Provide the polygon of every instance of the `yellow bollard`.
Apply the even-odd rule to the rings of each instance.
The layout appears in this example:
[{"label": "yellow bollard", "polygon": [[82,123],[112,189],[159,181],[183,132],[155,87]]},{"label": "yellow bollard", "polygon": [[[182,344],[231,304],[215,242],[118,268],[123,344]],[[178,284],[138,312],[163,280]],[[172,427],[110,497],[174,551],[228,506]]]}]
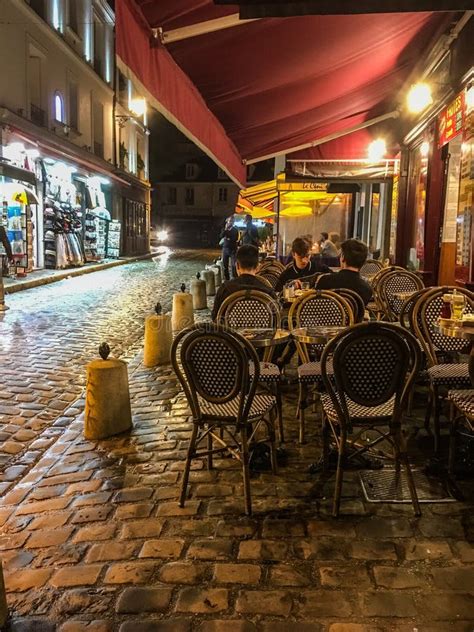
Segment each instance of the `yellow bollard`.
[{"label": "yellow bollard", "polygon": [[145,323],[144,352],[143,364],[147,367],[153,367],[159,365],[170,363],[170,355],[172,343],[172,337],[171,316],[168,314],[162,314],[162,310],[161,306],[158,302],[155,308],[156,313],[147,317]]},{"label": "yellow bollard", "polygon": [[190,292],[192,296],[193,302],[193,308],[196,310],[207,309],[206,281],[200,279],[200,275],[199,271],[196,275],[196,279],[191,280],[190,288]]},{"label": "yellow bollard", "polygon": [[211,270],[203,270],[202,274],[201,272],[202,277],[206,283],[206,290],[207,296],[214,296],[216,292],[215,281],[215,273]]},{"label": "yellow bollard", "polygon": [[192,297],[189,293],[185,292],[185,285],[181,284],[181,292],[173,295],[172,318],[172,328],[173,332],[177,332],[194,324],[193,301]]},{"label": "yellow bollard", "polygon": [[108,359],[111,348],[104,342],[98,349],[102,359],[90,362],[87,366],[87,376],[84,436],[88,439],[104,439],[124,432],[132,428],[132,421],[128,379],[127,364],[120,360],[113,358]]},{"label": "yellow bollard", "polygon": [[6,599],[6,593],[3,575],[2,562],[0,559],[0,629],[2,629],[6,622],[8,617],[8,609]]},{"label": "yellow bollard", "polygon": [[219,266],[216,262],[211,268],[213,271],[215,275],[215,285],[216,289],[220,287],[222,284],[222,274],[220,264]]}]

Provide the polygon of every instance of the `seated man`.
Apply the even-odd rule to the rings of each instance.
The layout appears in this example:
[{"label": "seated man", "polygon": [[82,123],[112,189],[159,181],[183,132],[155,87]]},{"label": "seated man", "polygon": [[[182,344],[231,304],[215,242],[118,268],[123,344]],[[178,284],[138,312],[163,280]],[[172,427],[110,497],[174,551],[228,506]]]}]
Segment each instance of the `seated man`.
[{"label": "seated man", "polygon": [[348,239],[341,243],[341,270],[337,272],[322,275],[316,280],[315,289],[332,289],[345,288],[353,290],[360,295],[366,306],[372,297],[372,290],[370,286],[360,275],[359,270],[366,261],[368,253],[368,248],[362,241],[355,239]]},{"label": "seated man", "polygon": [[[316,259],[312,259],[310,253],[311,246],[306,239],[299,237],[293,241],[291,251],[293,258],[293,262],[289,264],[281,274],[275,289],[278,292],[282,290],[285,284],[291,281],[297,281],[305,277],[310,277],[318,273],[325,272],[329,272],[329,268],[321,263]],[[299,282],[294,284],[299,285]]]},{"label": "seated man", "polygon": [[212,312],[212,320],[216,321],[219,309],[225,299],[235,292],[242,290],[255,289],[269,294],[272,298],[276,298],[275,292],[263,281],[256,277],[256,272],[258,267],[259,259],[258,251],[257,247],[250,245],[244,245],[239,248],[236,255],[236,265],[237,277],[224,283],[217,291]]}]

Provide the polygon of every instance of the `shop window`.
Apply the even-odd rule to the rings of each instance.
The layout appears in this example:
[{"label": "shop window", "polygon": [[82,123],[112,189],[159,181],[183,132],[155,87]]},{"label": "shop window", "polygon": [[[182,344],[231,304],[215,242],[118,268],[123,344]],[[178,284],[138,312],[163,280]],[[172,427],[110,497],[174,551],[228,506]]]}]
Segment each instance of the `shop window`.
[{"label": "shop window", "polygon": [[185,188],[185,201],[186,205],[194,205],[194,188],[190,187]]},{"label": "shop window", "polygon": [[39,16],[43,19],[46,17],[45,0],[29,0],[29,2],[28,2],[30,6],[35,12]]},{"label": "shop window", "polygon": [[185,177],[186,179],[191,180],[196,178],[197,172],[196,165],[193,163],[187,163],[185,167]]},{"label": "shop window", "polygon": [[413,221],[411,231],[411,239],[409,255],[409,266],[417,269],[423,269],[425,256],[425,217],[427,188],[428,166],[428,157],[424,150],[424,142],[410,151],[411,173],[411,186],[413,187],[414,205]]},{"label": "shop window", "polygon": [[69,113],[69,127],[77,131],[79,130],[78,101],[78,84],[74,81],[70,81],[68,85],[68,91]]},{"label": "shop window", "polygon": [[176,205],[177,203],[177,191],[176,187],[168,187],[168,204],[171,205]]},{"label": "shop window", "polygon": [[30,47],[28,62],[28,85],[30,108],[30,115],[32,122],[38,125],[46,126],[47,122],[46,113],[42,106],[42,82],[43,60],[42,56],[38,54],[34,48]]},{"label": "shop window", "polygon": [[122,72],[118,69],[118,99],[120,104],[128,108],[129,94],[129,86],[128,88],[129,81]]},{"label": "shop window", "polygon": [[102,77],[104,72],[105,40],[104,26],[98,15],[94,13],[93,23],[94,41],[94,50],[93,65],[95,72]]},{"label": "shop window", "polygon": [[62,96],[59,92],[56,92],[54,96],[54,119],[59,122],[65,123],[65,119],[64,100]]},{"label": "shop window", "polygon": [[218,194],[219,203],[220,202],[227,202],[227,194],[228,192],[226,187],[219,187]]}]

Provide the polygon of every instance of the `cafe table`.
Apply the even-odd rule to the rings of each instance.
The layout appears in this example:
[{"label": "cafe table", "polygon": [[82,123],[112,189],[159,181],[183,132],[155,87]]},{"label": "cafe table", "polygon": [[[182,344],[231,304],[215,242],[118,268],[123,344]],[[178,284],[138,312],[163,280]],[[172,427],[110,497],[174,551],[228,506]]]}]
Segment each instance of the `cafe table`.
[{"label": "cafe table", "polygon": [[[450,322],[444,321],[440,321],[436,327],[440,334],[450,337],[460,339],[464,339],[471,342],[474,342],[474,323],[464,325],[454,321]],[[474,386],[474,344],[471,349],[469,360],[469,373],[472,385]]]},{"label": "cafe table", "polygon": [[392,295],[393,297],[403,303],[404,302],[413,296],[418,290],[414,290],[412,291],[407,291],[397,292]]},{"label": "cafe table", "polygon": [[272,347],[287,343],[290,339],[291,335],[289,331],[285,329],[257,328],[237,328],[238,333],[248,340],[255,348],[265,348],[264,361],[268,361],[268,359],[271,355]]},{"label": "cafe table", "polygon": [[297,341],[304,344],[326,344],[328,341],[347,328],[346,326],[314,326],[310,327],[294,328],[291,333],[292,337]]}]

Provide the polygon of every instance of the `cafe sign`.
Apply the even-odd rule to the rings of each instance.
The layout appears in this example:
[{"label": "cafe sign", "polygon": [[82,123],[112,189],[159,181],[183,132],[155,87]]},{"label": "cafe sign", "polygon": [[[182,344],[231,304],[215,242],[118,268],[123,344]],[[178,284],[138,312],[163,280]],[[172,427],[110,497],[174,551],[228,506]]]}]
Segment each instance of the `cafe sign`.
[{"label": "cafe sign", "polygon": [[279,192],[285,191],[302,192],[304,191],[327,192],[327,183],[308,181],[289,182],[287,181],[277,181],[277,187]]},{"label": "cafe sign", "polygon": [[442,112],[439,116],[438,122],[439,128],[438,139],[439,137],[438,145],[441,147],[448,143],[459,134],[463,131],[465,106],[464,99],[464,92],[461,92]]}]

